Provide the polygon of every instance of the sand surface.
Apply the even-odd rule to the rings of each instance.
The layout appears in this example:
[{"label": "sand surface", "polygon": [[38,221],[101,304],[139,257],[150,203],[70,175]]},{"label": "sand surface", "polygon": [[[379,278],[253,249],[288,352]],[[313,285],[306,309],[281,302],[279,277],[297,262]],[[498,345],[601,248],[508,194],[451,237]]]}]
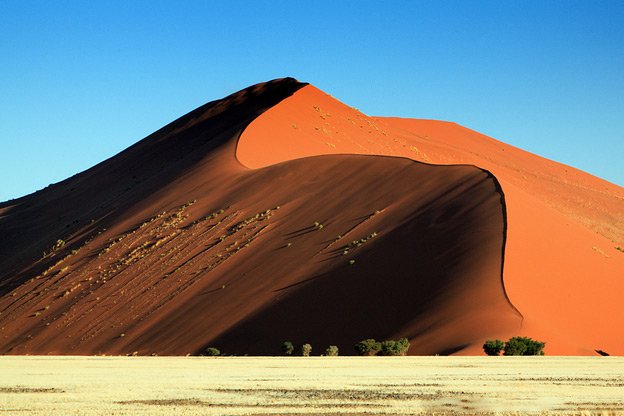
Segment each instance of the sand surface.
[{"label": "sand surface", "polygon": [[11,354],[109,354],[170,355],[201,354],[207,346],[216,346],[227,354],[276,355],[283,340],[315,345],[315,354],[334,344],[347,354],[354,354],[353,345],[366,338],[387,339],[410,338],[410,354],[450,354],[481,343],[493,334],[520,329],[521,317],[509,302],[502,284],[502,263],[505,240],[505,206],[498,182],[489,173],[473,166],[434,166],[403,158],[363,155],[327,155],[298,159],[253,169],[241,164],[237,154],[238,136],[254,118],[304,86],[290,79],[252,87],[190,113],[109,160],[59,184],[15,202],[0,223],[0,231],[12,237],[2,241],[0,261],[0,352]]},{"label": "sand surface", "polygon": [[624,401],[621,393],[624,386],[624,359],[611,357],[394,357],[327,357],[299,358],[233,357],[229,358],[117,357],[0,357],[0,414],[62,415],[235,415],[360,414],[375,415],[418,414],[567,414],[624,414]]},{"label": "sand surface", "polygon": [[[351,153],[396,156],[439,165],[468,164],[487,169],[500,181],[507,209],[507,225],[504,272],[504,284],[510,301],[524,316],[521,334],[547,340],[547,354],[592,355],[597,348],[619,355],[624,354],[624,310],[621,306],[620,293],[624,293],[624,254],[616,248],[624,245],[624,188],[568,166],[540,157],[451,122],[428,120],[370,117],[309,85],[266,112],[249,125],[241,137],[237,151],[241,163],[256,168],[282,161],[313,155]],[[491,334],[504,339],[517,333],[517,328],[509,326],[508,331]],[[479,354],[479,346],[464,348],[463,353]]]}]

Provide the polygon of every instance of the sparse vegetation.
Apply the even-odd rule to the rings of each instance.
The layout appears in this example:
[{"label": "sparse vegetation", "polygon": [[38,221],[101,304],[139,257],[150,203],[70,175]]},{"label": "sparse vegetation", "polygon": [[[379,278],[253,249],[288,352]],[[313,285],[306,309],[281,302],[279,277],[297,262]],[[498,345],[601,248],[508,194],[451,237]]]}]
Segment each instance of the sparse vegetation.
[{"label": "sparse vegetation", "polygon": [[616,246],[616,248],[615,246],[616,250],[621,251],[619,252],[624,252],[624,248],[623,248],[620,246]]},{"label": "sparse vegetation", "polygon": [[334,345],[330,345],[325,351],[325,355],[328,356],[337,356],[339,355],[339,351],[338,347]]},{"label": "sparse vegetation", "polygon": [[386,340],[381,343],[381,350],[378,354],[385,356],[405,356],[409,348],[410,344],[407,338],[402,338],[396,341],[394,340]]},{"label": "sparse vegetation", "polygon": [[292,355],[294,351],[294,346],[292,342],[290,341],[284,341],[281,346],[281,350],[283,354],[288,355]]},{"label": "sparse vegetation", "polygon": [[219,356],[221,355],[221,351],[217,348],[213,347],[209,347],[205,350],[204,355],[207,356]]},{"label": "sparse vegetation", "polygon": [[361,341],[357,343],[354,347],[356,351],[359,355],[368,356],[373,356],[377,354],[382,349],[381,343],[376,341],[377,340],[370,338],[372,339],[366,339]]},{"label": "sparse vegetation", "polygon": [[540,355],[544,355],[543,350],[545,346],[545,342],[539,342],[527,337],[512,337],[505,343],[504,350],[504,355],[508,356],[515,355],[531,356]]},{"label": "sparse vegetation", "polygon": [[302,356],[307,357],[309,357],[310,356],[312,351],[312,347],[310,344],[306,343],[307,344],[303,344],[301,348],[301,352]]},{"label": "sparse vegetation", "polygon": [[398,340],[387,340],[379,342],[374,339],[366,339],[355,344],[354,348],[359,355],[370,356],[378,355],[387,356],[401,356],[406,354],[410,346],[409,340],[406,338],[402,338]]},{"label": "sparse vegetation", "polygon": [[378,235],[375,231],[367,236],[362,238],[358,240],[353,240],[353,241],[349,243],[348,248],[355,247],[359,247],[361,246],[369,240],[374,238]]},{"label": "sparse vegetation", "polygon": [[65,241],[61,239],[57,239],[55,243],[52,246],[49,251],[44,251],[43,253],[43,257],[47,257],[49,255],[62,248],[66,243]]},{"label": "sparse vegetation", "polygon": [[518,336],[510,338],[507,342],[498,339],[492,340],[487,340],[483,345],[484,352],[489,356],[499,356],[502,350],[504,356],[539,356],[544,355],[544,350],[545,344],[546,343],[534,340],[528,337],[523,337]]},{"label": "sparse vegetation", "polygon": [[0,387],[0,393],[64,393],[66,391],[58,388],[47,388],[31,387],[18,386],[14,387]]},{"label": "sparse vegetation", "polygon": [[483,345],[483,349],[485,353],[489,356],[497,356],[501,353],[505,346],[505,342],[501,340],[496,339],[494,340],[487,340]]}]

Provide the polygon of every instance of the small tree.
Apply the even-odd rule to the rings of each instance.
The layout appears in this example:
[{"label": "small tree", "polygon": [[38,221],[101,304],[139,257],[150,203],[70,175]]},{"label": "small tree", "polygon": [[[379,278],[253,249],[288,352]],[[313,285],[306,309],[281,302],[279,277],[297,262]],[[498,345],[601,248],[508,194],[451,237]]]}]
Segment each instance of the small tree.
[{"label": "small tree", "polygon": [[325,351],[325,355],[328,356],[337,356],[339,355],[339,351],[338,347],[334,345],[330,345]]},{"label": "small tree", "polygon": [[311,353],[312,349],[312,347],[310,344],[306,343],[307,344],[303,344],[301,350],[302,356],[307,357],[309,357]]},{"label": "small tree", "polygon": [[294,351],[294,346],[292,342],[290,341],[284,341],[281,346],[281,351],[286,355],[292,355],[292,354]]},{"label": "small tree", "polygon": [[221,354],[220,350],[214,347],[208,347],[205,351],[205,355],[208,356],[220,356]]},{"label": "small tree", "polygon": [[526,356],[531,355],[544,355],[543,350],[545,346],[545,342],[539,342],[527,337],[511,337],[505,344],[504,351],[504,355],[508,356],[511,355],[522,355]]},{"label": "small tree", "polygon": [[392,340],[386,340],[381,342],[381,350],[379,353],[384,356],[388,356],[397,355],[394,353],[396,346],[396,341]]},{"label": "small tree", "polygon": [[410,344],[409,340],[406,338],[400,338],[396,343],[396,347],[398,354],[396,355],[400,355],[402,356],[406,355],[408,350],[409,350]]},{"label": "small tree", "polygon": [[539,356],[545,355],[543,350],[545,346],[545,343],[534,340],[530,338],[525,338],[525,343],[527,346],[524,355]]},{"label": "small tree", "polygon": [[504,349],[504,356],[520,356],[525,354],[526,348],[526,344],[518,337],[513,337],[508,340],[505,344]]},{"label": "small tree", "polygon": [[504,348],[505,347],[505,343],[501,340],[496,339],[494,340],[487,340],[483,345],[483,349],[485,353],[489,356],[498,356]]},{"label": "small tree", "polygon": [[357,343],[354,347],[356,351],[359,355],[372,356],[376,355],[383,348],[380,342],[375,341],[375,339],[366,339]]},{"label": "small tree", "polygon": [[386,340],[381,343],[381,349],[380,354],[384,356],[396,356],[405,355],[410,345],[409,341],[405,338],[402,338],[397,341],[393,340]]}]

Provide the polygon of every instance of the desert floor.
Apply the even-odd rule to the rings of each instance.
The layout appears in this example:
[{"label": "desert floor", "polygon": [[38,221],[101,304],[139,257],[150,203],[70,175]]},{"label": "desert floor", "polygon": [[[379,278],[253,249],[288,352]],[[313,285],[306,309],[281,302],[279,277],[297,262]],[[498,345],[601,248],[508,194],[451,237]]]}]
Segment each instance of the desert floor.
[{"label": "desert floor", "polygon": [[624,414],[624,357],[282,357],[78,357],[56,356],[1,356],[0,361],[0,415],[171,415],[251,415],[350,414],[355,415],[432,414]]}]

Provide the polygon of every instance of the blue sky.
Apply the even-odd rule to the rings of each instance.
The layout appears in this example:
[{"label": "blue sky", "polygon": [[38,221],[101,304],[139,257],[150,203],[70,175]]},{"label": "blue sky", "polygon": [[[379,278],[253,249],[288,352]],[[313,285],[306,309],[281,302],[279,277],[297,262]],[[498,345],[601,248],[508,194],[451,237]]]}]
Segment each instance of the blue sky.
[{"label": "blue sky", "polygon": [[511,144],[594,174],[624,186],[624,2],[620,1],[299,1],[55,1],[1,0],[0,13],[0,201],[24,195],[79,172],[115,154],[193,108],[258,82],[288,75],[310,83],[370,115],[386,115],[454,121]]}]

